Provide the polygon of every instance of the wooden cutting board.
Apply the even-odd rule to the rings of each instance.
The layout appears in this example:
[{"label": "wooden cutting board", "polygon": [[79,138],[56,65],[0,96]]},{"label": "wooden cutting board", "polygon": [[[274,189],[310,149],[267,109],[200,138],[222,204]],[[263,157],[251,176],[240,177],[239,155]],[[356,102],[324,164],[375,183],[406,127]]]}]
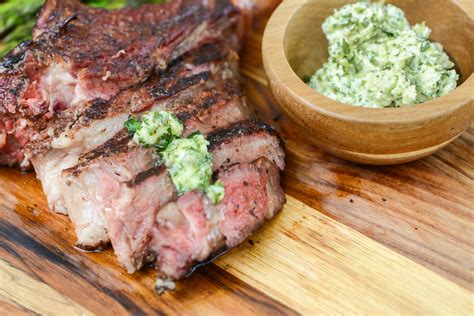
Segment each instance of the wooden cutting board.
[{"label": "wooden cutting board", "polygon": [[241,246],[209,265],[200,269],[188,279],[178,284],[177,291],[158,296],[153,291],[155,271],[149,269],[130,276],[118,266],[110,249],[100,253],[83,253],[73,247],[74,237],[68,218],[48,212],[41,186],[33,174],[24,174],[12,169],[0,168],[0,314],[103,315],[180,314],[202,315],[217,314],[340,314],[357,313],[386,314],[474,314],[474,130],[473,126],[460,138],[440,152],[421,161],[393,167],[367,167],[346,162],[333,157],[308,144],[300,133],[280,113],[267,87],[260,56],[263,21],[248,38],[241,62],[247,93],[257,115],[278,128],[287,142],[287,167],[282,178],[288,201],[282,212]]}]

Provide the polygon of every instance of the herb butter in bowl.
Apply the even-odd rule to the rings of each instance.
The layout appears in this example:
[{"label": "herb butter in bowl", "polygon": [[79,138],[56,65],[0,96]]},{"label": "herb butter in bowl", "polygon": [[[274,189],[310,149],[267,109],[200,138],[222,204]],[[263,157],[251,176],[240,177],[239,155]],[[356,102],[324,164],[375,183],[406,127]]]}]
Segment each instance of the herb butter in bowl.
[{"label": "herb butter in bowl", "polygon": [[358,162],[373,164],[390,164],[406,162],[423,157],[443,147],[462,133],[474,120],[474,22],[467,0],[459,1],[459,5],[451,1],[440,2],[435,0],[417,1],[357,2],[353,1],[295,0],[283,2],[269,21],[264,37],[263,56],[270,87],[285,113],[300,126],[315,144],[340,157]]},{"label": "herb butter in bowl", "polygon": [[311,78],[309,85],[318,92],[338,101],[353,105],[378,108],[385,107],[397,107],[421,103],[446,95],[456,88],[459,77],[452,62],[444,51],[441,44],[430,42],[429,37],[431,30],[423,23],[411,26],[400,8],[379,2],[359,2],[345,5],[328,17],[321,26],[329,43],[328,51],[329,55],[328,61]]}]

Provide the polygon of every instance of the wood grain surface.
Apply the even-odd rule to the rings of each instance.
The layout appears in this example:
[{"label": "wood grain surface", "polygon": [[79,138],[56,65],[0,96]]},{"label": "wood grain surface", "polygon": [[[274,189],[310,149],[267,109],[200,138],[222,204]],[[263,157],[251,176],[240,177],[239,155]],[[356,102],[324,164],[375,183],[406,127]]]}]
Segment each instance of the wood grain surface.
[{"label": "wood grain surface", "polygon": [[84,253],[72,247],[74,238],[68,218],[48,211],[40,183],[31,175],[7,168],[0,169],[0,315],[56,314],[61,315],[87,314],[112,315],[132,314],[189,315],[234,314],[250,315],[339,314],[358,313],[381,314],[431,314],[470,315],[474,313],[474,126],[439,153],[417,162],[388,167],[369,167],[346,162],[323,152],[307,142],[304,135],[282,115],[267,87],[261,61],[260,49],[263,26],[263,21],[249,37],[241,59],[246,91],[257,115],[280,130],[287,143],[287,167],[282,181],[289,201],[282,212],[241,246],[213,263],[200,269],[188,279],[179,283],[176,291],[159,297],[153,292],[155,271],[149,269],[130,276],[119,267],[110,248],[101,253]]}]

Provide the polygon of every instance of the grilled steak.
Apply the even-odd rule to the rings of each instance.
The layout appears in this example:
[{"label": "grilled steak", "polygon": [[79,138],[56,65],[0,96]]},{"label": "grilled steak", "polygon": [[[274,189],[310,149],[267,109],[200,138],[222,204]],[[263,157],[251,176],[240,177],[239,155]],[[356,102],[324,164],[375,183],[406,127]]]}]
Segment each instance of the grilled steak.
[{"label": "grilled steak", "polygon": [[[74,147],[80,147],[91,142],[103,143],[117,132],[114,128],[122,126],[130,114],[142,112],[151,108],[170,108],[187,101],[199,93],[198,89],[210,88],[221,82],[225,73],[228,78],[236,78],[238,71],[237,59],[229,51],[230,46],[223,42],[203,46],[177,59],[166,69],[157,73],[144,83],[122,91],[110,100],[96,99],[59,113],[54,121],[48,125],[48,129],[40,133],[39,139],[28,144],[27,149],[29,155],[38,155],[50,149],[62,149]],[[99,133],[105,129],[108,133]]]},{"label": "grilled steak", "polygon": [[26,167],[28,163],[23,154],[23,148],[30,139],[35,139],[38,131],[46,128],[49,121],[59,112],[97,98],[108,100],[119,91],[145,81],[157,69],[163,69],[170,62],[189,50],[202,44],[222,37],[224,33],[239,28],[239,10],[228,0],[179,0],[163,5],[146,5],[138,9],[123,9],[110,11],[88,7],[75,0],[48,0],[39,15],[32,41],[21,44],[8,55],[0,65],[0,163]]},{"label": "grilled steak", "polygon": [[235,247],[243,241],[266,220],[271,219],[281,208],[285,200],[280,184],[279,169],[264,157],[252,162],[237,164],[219,172],[219,179],[224,183],[225,191],[225,199],[217,205],[213,205],[201,191],[192,191],[185,194],[173,202],[169,203],[158,212],[152,231],[152,239],[149,246],[150,253],[156,258],[156,264],[160,271],[162,278],[180,279],[192,270],[193,265],[205,260],[224,247],[229,249]]},{"label": "grilled steak", "polygon": [[[251,20],[251,11],[256,8],[253,0],[176,0],[167,4],[109,11],[86,7],[77,0],[47,0],[39,16],[31,41],[22,44],[9,54],[0,66],[0,164],[27,166],[31,160],[45,191],[51,209],[69,215],[75,227],[78,246],[91,250],[110,241],[120,262],[131,274],[148,262],[160,269],[161,281],[157,282],[158,291],[170,279],[180,279],[200,264],[224,250],[236,247],[266,220],[270,219],[282,208],[285,198],[280,185],[280,173],[285,167],[283,144],[271,126],[252,119],[239,82],[237,50],[244,30]],[[213,179],[224,183],[224,200],[213,205],[202,191],[196,190],[179,195],[166,167],[162,165],[155,149],[138,145],[123,124],[129,117],[139,117],[149,110],[172,112],[184,125],[183,137],[199,131],[207,138],[212,159]]]},{"label": "grilled steak", "polygon": [[[65,171],[64,185],[61,190],[65,193],[66,206],[75,225],[79,245],[90,249],[105,241],[107,235],[110,239],[120,263],[131,273],[142,266],[154,217],[161,207],[176,197],[176,190],[165,168],[155,167],[154,163],[157,158],[153,149],[147,149],[133,143],[125,131],[102,146],[83,157],[78,165]],[[210,147],[213,155],[213,170],[216,171],[223,167],[238,163],[247,163],[264,156],[283,170],[284,164],[284,154],[278,138],[270,127],[256,121],[247,121],[233,124],[228,128],[218,131],[207,136],[211,143]],[[233,116],[231,121],[219,120],[220,126],[226,126],[234,120]],[[203,121],[204,128],[210,124]],[[100,220],[89,220],[92,218],[100,218]],[[101,234],[100,240],[95,238]],[[237,122],[243,119],[242,115]]]},{"label": "grilled steak", "polygon": [[[218,101],[222,102],[231,98],[238,98],[237,102],[241,103],[239,83],[231,78],[237,77],[238,67],[235,53],[230,52],[221,44],[211,44],[193,51],[186,56],[177,60],[165,71],[161,72],[140,86],[125,90],[109,101],[99,99],[87,103],[72,110],[67,110],[60,114],[57,120],[45,132],[41,133],[41,140],[29,143],[27,153],[30,157],[47,196],[50,209],[62,213],[67,213],[58,181],[61,176],[61,171],[76,165],[80,155],[86,153],[107,141],[123,128],[123,124],[130,114],[138,114],[148,110],[173,110],[183,119],[185,114],[189,119],[189,128],[192,128],[192,122],[199,118],[192,113],[201,111],[201,116],[209,112],[207,108]],[[245,111],[245,104],[229,107],[229,111],[234,111],[238,116],[241,111]]]},{"label": "grilled steak", "polygon": [[[102,188],[101,184],[120,183],[132,181],[135,176],[152,168],[156,160],[154,150],[147,149],[130,142],[131,138],[124,129],[110,140],[96,149],[81,156],[77,165],[62,173],[55,184],[65,198],[65,205],[75,225],[78,239],[78,244],[87,248],[94,246],[109,239],[105,233],[101,239],[94,238],[98,231],[104,231],[104,228],[96,228],[97,221],[89,221],[89,213],[83,213],[83,209],[90,209],[84,203],[89,205],[95,201],[95,197],[100,196],[98,191]],[[221,112],[224,116],[226,112],[233,113],[238,110],[240,114],[236,121],[242,119],[246,110],[244,104],[240,104],[240,96],[238,95],[233,98],[228,96],[221,101],[211,105],[215,107],[213,113]],[[206,98],[199,103],[194,103],[194,109],[202,108],[202,103],[207,105],[202,110],[200,122],[203,130],[208,126],[214,126],[215,122],[208,121],[213,118],[205,113],[212,107],[207,103],[208,99]],[[74,201],[86,190],[93,190],[89,197]],[[100,200],[96,202],[95,210],[100,210],[104,208],[104,201]],[[219,126],[225,126],[226,122],[222,120],[215,123]],[[95,184],[85,183],[86,179],[95,182]],[[125,175],[125,181],[116,175]],[[235,113],[228,117],[234,121]],[[102,179],[97,178],[98,174],[106,178]],[[93,214],[101,214],[100,211]],[[149,194],[143,197],[148,198]],[[190,105],[189,110],[193,109]],[[188,127],[188,133],[191,132]]]}]

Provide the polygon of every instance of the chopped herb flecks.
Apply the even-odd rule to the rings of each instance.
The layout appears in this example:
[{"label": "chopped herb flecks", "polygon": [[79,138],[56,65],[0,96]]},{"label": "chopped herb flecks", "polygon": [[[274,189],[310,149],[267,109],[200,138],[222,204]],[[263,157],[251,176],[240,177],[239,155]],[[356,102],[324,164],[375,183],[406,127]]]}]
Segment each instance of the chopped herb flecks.
[{"label": "chopped herb flecks", "polygon": [[125,122],[125,127],[128,131],[130,134],[134,134],[141,126],[141,121],[134,118],[130,118],[129,120]]},{"label": "chopped herb flecks", "polygon": [[397,107],[424,102],[445,95],[456,88],[459,77],[454,69],[454,65],[439,43],[430,42],[429,37],[431,30],[423,23],[411,27],[402,10],[390,4],[363,2],[346,5],[336,11],[324,22],[322,27],[329,43],[329,61],[314,74],[309,83],[311,87],[322,94],[344,103],[360,106],[379,108],[384,107]]},{"label": "chopped herb flecks", "polygon": [[126,128],[128,129],[130,133],[134,134],[134,141],[144,146],[144,147],[155,146],[160,151],[165,150],[170,143],[175,139],[181,136],[183,132],[183,124],[171,113],[164,111],[160,111],[158,112],[148,112],[143,115],[140,121],[132,118],[125,123]]},{"label": "chopped herb flecks", "polygon": [[183,124],[172,114],[166,111],[160,111],[158,112],[149,112],[144,114],[141,119],[132,118],[125,122],[125,127],[133,136],[135,142],[145,147],[155,146],[161,160],[160,163],[164,163],[167,168],[179,194],[198,189],[205,192],[211,202],[217,204],[224,198],[224,188],[221,182],[212,183],[212,156],[208,149],[209,143],[201,133],[197,132],[192,134],[186,138],[181,137],[183,132]]}]

